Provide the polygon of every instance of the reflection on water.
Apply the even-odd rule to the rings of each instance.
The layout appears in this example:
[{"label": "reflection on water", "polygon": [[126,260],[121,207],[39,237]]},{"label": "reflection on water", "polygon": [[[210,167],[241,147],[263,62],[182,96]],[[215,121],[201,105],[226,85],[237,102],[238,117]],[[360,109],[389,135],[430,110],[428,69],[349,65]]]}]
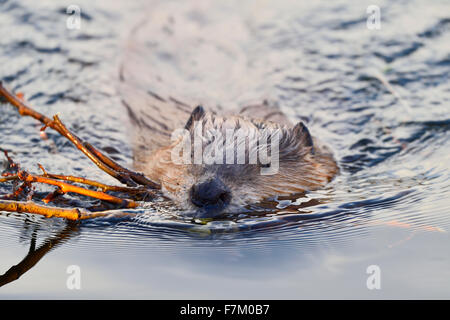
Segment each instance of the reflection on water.
[{"label": "reflection on water", "polygon": [[[16,90],[26,93],[26,98],[44,114],[61,113],[61,118],[84,139],[105,150],[122,164],[130,166],[132,162],[128,120],[115,86],[125,40],[144,12],[156,16],[145,57],[152,74],[170,81],[171,86],[162,85],[147,88],[157,94],[170,91],[172,95],[187,95],[206,104],[235,107],[251,100],[267,99],[278,104],[290,118],[307,120],[312,133],[332,147],[343,171],[326,189],[307,193],[295,199],[280,199],[268,205],[264,214],[247,214],[220,221],[191,221],[180,218],[168,207],[150,205],[139,210],[135,217],[86,221],[72,225],[60,220],[20,214],[0,214],[0,279],[2,297],[72,297],[65,286],[65,268],[71,264],[80,264],[89,280],[81,294],[94,297],[117,297],[117,292],[127,292],[129,297],[263,297],[448,297],[450,290],[449,276],[448,231],[450,227],[449,131],[450,7],[447,2],[416,1],[379,2],[382,16],[381,30],[367,30],[365,9],[370,3],[279,1],[275,2],[257,1],[223,3],[155,1],[146,12],[144,2],[119,2],[113,6],[106,1],[78,3],[84,13],[81,30],[65,29],[65,8],[50,1],[0,1],[0,28],[6,31],[0,40],[0,78]],[[0,115],[0,146],[6,149],[25,167],[35,170],[37,161],[54,172],[84,176],[114,183],[58,135],[48,131],[49,140],[38,139],[39,126],[32,119],[20,118],[12,108],[2,105]],[[371,264],[381,265],[385,290],[375,296],[365,288],[365,268]],[[166,28],[182,34],[183,48],[178,50]],[[205,40],[201,46],[193,41],[200,33]],[[9,192],[9,185],[0,185],[0,193]]]},{"label": "reflection on water", "polygon": [[55,248],[64,242],[64,241],[69,239],[71,235],[73,235],[75,231],[75,227],[73,223],[69,223],[65,228],[54,237],[49,238],[44,241],[39,247],[36,247],[36,242],[37,242],[35,229],[31,236],[28,253],[22,261],[16,265],[13,265],[10,269],[0,276],[0,287],[5,285],[18,279],[25,273],[31,269],[41,259],[51,250]]}]

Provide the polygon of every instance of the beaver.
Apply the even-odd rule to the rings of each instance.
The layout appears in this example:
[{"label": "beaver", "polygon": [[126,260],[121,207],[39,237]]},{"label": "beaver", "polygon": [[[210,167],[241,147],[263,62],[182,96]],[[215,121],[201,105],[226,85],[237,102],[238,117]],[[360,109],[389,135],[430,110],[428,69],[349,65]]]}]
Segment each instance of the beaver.
[{"label": "beaver", "polygon": [[[205,21],[198,22],[198,13],[193,15],[193,9],[178,6],[154,9],[155,14],[148,16],[134,28],[127,42],[119,73],[120,92],[123,104],[127,110],[134,132],[133,151],[135,168],[160,185],[164,194],[186,213],[198,217],[216,217],[223,214],[240,212],[245,206],[278,196],[287,196],[321,188],[331,181],[339,170],[331,151],[312,135],[306,125],[301,121],[293,125],[276,104],[266,101],[262,103],[244,104],[237,103],[230,107],[222,107],[232,100],[236,102],[231,91],[246,91],[250,82],[241,75],[249,75],[248,63],[240,63],[242,55],[239,51],[230,54],[239,39],[224,40],[214,36],[214,31],[226,30],[227,17],[222,21],[212,21],[213,25],[204,26]],[[225,137],[229,129],[244,137],[243,151],[244,161],[237,161],[237,136],[228,141],[207,135],[216,132]],[[215,150],[215,161],[194,161],[195,138],[200,134],[201,150]],[[185,146],[187,141],[187,156],[180,162],[178,157],[181,145]],[[222,90],[213,84],[212,76],[218,77],[227,90]],[[251,155],[258,155],[261,149],[267,149],[266,160],[255,157],[250,162]],[[230,162],[225,153],[216,151],[232,149]],[[250,143],[249,137],[255,137],[257,143]],[[176,130],[181,130],[183,134],[173,135]],[[196,107],[198,100],[206,103]],[[229,93],[229,99],[224,99],[225,93]],[[246,31],[242,26],[240,36]],[[238,74],[234,79],[230,73]],[[215,71],[211,75],[212,65]]]}]

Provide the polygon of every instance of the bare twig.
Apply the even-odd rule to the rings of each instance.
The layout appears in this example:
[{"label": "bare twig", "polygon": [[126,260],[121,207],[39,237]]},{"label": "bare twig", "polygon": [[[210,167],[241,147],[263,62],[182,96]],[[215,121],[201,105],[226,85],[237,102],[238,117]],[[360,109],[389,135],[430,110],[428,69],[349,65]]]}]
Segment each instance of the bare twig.
[{"label": "bare twig", "polygon": [[90,190],[57,180],[41,176],[34,175],[27,172],[21,169],[18,174],[19,179],[25,182],[32,183],[40,183],[57,186],[62,193],[75,193],[102,200],[117,204],[123,207],[131,208],[135,208],[139,205],[133,200],[119,198],[102,192]]},{"label": "bare twig", "polygon": [[10,181],[19,180],[19,179],[18,175],[10,175],[8,176],[0,177],[0,182],[5,182]]},{"label": "bare twig", "polygon": [[[16,172],[18,168],[18,166],[9,155],[8,151],[2,148],[0,148],[0,151],[2,151],[7,159],[8,163],[8,169],[14,169]],[[2,176],[7,176],[11,174],[5,174]]]},{"label": "bare twig", "polygon": [[[48,218],[52,217],[56,217],[63,218],[70,220],[82,220],[94,218],[111,216],[113,212],[109,211],[95,212],[91,212],[85,209],[81,208],[64,208],[45,206],[39,205],[31,201],[26,202],[18,201],[4,200],[0,200],[0,211],[14,212],[19,213],[30,213],[35,214],[42,215]],[[127,216],[131,214],[127,212],[121,212],[118,216]]]},{"label": "bare twig", "polygon": [[104,192],[109,191],[122,192],[130,194],[145,193],[149,193],[153,194],[149,189],[141,187],[133,187],[117,186],[107,185],[100,182],[80,177],[73,176],[67,175],[62,175],[49,173],[44,169],[42,165],[38,164],[39,168],[41,169],[43,173],[41,176],[55,179],[60,180],[74,182],[82,184],[88,185],[99,188]]},{"label": "bare twig", "polygon": [[52,128],[70,141],[103,171],[104,171],[121,182],[129,186],[142,185],[152,188],[159,189],[160,185],[148,179],[143,175],[125,168],[121,166],[88,143],[83,141],[75,135],[69,131],[61,121],[57,115],[53,116],[53,120],[27,106],[23,101],[8,91],[0,81],[0,96],[2,96],[11,104],[16,107],[22,116],[29,116],[38,120],[45,125],[42,130],[48,127]]},{"label": "bare twig", "polygon": [[85,216],[88,215],[87,210],[75,208],[71,209],[53,207],[43,206],[37,204],[33,202],[27,202],[4,200],[0,200],[0,211],[16,212],[20,213],[22,212],[31,213],[35,214],[42,215],[48,218],[52,217],[56,217],[65,218],[71,220],[79,220],[81,216]]}]

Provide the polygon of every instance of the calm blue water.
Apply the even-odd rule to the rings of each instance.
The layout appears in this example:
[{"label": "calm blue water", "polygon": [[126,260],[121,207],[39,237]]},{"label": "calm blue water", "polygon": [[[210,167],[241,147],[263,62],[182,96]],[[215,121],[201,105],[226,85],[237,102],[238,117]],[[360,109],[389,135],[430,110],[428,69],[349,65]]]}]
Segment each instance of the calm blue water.
[{"label": "calm blue water", "polygon": [[[131,30],[146,14],[155,16],[155,33],[148,37],[166,51],[171,48],[159,26],[163,21],[190,22],[183,32],[204,35],[215,49],[212,55],[207,46],[188,49],[189,59],[171,59],[148,50],[153,72],[170,78],[174,95],[182,93],[202,102],[236,106],[250,99],[269,99],[276,102],[291,119],[306,119],[311,131],[332,148],[341,167],[341,174],[324,190],[308,193],[294,203],[280,200],[278,212],[260,217],[246,217],[198,225],[175,217],[170,208],[147,204],[134,218],[93,220],[77,224],[29,215],[0,213],[0,276],[23,260],[32,245],[37,250],[29,270],[18,279],[0,287],[0,298],[273,298],[450,298],[450,292],[450,222],[449,137],[450,6],[448,1],[339,1],[331,3],[324,1],[256,1],[207,4],[202,2],[145,1],[77,1],[82,13],[80,30],[69,30],[66,26],[68,3],[49,1],[0,1],[0,79],[15,91],[22,91],[29,103],[48,116],[57,113],[71,129],[94,145],[106,150],[123,165],[132,166],[131,128],[117,88],[118,76]],[[112,183],[116,182],[99,170],[56,133],[47,130],[48,141],[39,138],[39,126],[33,119],[21,118],[12,107],[2,104],[0,108],[0,147],[10,150],[11,156],[32,172],[38,172],[37,162],[52,172],[77,175]],[[368,30],[366,8],[373,3],[381,7],[381,30]],[[81,271],[81,290],[69,290],[66,285],[69,265],[78,265]],[[366,285],[369,265],[378,265],[381,271],[381,290],[369,290]],[[12,185],[0,183],[0,194],[8,193]]]}]

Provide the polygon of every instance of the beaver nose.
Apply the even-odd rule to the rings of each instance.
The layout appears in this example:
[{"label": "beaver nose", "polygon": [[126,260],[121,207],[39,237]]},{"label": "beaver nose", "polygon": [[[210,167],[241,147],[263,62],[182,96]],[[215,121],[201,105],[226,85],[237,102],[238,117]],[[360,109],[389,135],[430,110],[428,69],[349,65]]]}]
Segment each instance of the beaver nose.
[{"label": "beaver nose", "polygon": [[214,178],[192,186],[190,192],[190,197],[193,204],[200,208],[203,208],[210,212],[215,211],[220,211],[229,204],[231,198],[231,194],[229,190],[225,184],[219,179]]}]

